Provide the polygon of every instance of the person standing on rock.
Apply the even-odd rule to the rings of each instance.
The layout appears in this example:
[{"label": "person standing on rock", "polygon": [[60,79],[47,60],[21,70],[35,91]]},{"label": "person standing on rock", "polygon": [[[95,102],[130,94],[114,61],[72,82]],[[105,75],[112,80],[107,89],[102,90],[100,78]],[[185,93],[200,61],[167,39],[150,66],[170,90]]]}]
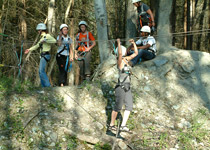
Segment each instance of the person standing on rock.
[{"label": "person standing on rock", "polygon": [[[67,76],[69,61],[73,61],[73,51],[71,47],[72,40],[68,35],[68,25],[64,24],[61,24],[60,29],[60,33],[57,38],[57,42],[59,47],[57,53],[56,58],[59,69],[59,84],[61,87],[67,84]],[[70,55],[70,59],[69,57]]]},{"label": "person standing on rock", "polygon": [[[128,63],[132,66],[132,67],[136,65],[137,63],[143,59],[146,60],[150,60],[156,57],[157,50],[156,47],[156,41],[154,37],[152,36],[150,36],[151,30],[149,26],[143,26],[141,30],[141,37],[137,42],[136,40],[136,44],[138,49],[138,55]],[[130,54],[134,53],[133,52],[132,50],[134,49],[133,46],[134,45],[130,45],[127,49],[127,53]]]},{"label": "person standing on rock", "polygon": [[148,25],[150,27],[154,30],[155,24],[154,17],[152,12],[148,5],[147,5],[142,2],[140,1],[142,0],[132,0],[133,5],[137,7],[138,15],[138,30],[139,32],[144,25]]},{"label": "person standing on rock", "polygon": [[47,33],[47,29],[45,24],[43,23],[39,23],[36,28],[36,29],[39,33],[41,36],[41,37],[38,43],[32,47],[28,49],[25,50],[25,54],[28,54],[30,50],[31,51],[38,49],[40,49],[40,59],[39,70],[39,74],[42,88],[43,87],[50,87],[51,85],[49,80],[45,71],[47,63],[49,62],[50,58],[50,53],[52,43],[56,43],[56,42],[55,38],[51,36],[51,35]]},{"label": "person standing on rock", "polygon": [[91,54],[91,50],[96,44],[95,39],[92,33],[88,31],[87,30],[87,26],[88,26],[86,22],[84,21],[80,21],[79,26],[79,32],[76,37],[76,44],[77,44],[76,49],[76,51],[77,49],[75,58],[79,61],[78,62],[80,69],[80,77],[81,77],[83,81],[84,79],[89,81],[90,79],[91,70],[90,69]]},{"label": "person standing on rock", "polygon": [[115,125],[115,121],[118,114],[118,112],[120,112],[122,108],[123,104],[125,104],[125,110],[124,112],[122,124],[121,123],[120,130],[123,131],[129,131],[129,129],[126,125],[128,119],[133,107],[133,101],[130,86],[130,68],[131,68],[128,63],[128,62],[134,58],[138,55],[138,52],[137,47],[133,39],[129,41],[132,43],[132,44],[134,48],[134,52],[132,55],[128,56],[126,56],[126,49],[122,49],[120,43],[120,39],[117,39],[118,45],[118,59],[117,64],[119,71],[119,75],[118,82],[115,88],[115,91],[116,101],[114,109],[112,112],[111,117],[111,121],[109,126],[109,130],[117,130],[116,126]]}]

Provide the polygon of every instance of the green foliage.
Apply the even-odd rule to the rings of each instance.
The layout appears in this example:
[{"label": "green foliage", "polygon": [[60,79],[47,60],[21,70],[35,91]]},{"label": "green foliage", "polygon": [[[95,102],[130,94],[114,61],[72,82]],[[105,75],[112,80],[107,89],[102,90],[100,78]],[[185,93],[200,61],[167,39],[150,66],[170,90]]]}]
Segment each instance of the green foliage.
[{"label": "green foliage", "polygon": [[76,137],[74,136],[69,136],[65,137],[67,138],[67,144],[68,142],[67,146],[67,150],[76,150],[76,149],[78,145],[78,141]]},{"label": "green foliage", "polygon": [[167,142],[168,144],[168,140],[167,140],[169,136],[168,133],[164,132],[166,133],[161,133],[161,135],[160,135],[158,143],[159,143],[159,148],[162,149],[169,147],[168,146]]},{"label": "green foliage", "polygon": [[111,150],[113,148],[108,144],[101,145],[100,143],[96,143],[98,144],[94,145],[94,150]]}]

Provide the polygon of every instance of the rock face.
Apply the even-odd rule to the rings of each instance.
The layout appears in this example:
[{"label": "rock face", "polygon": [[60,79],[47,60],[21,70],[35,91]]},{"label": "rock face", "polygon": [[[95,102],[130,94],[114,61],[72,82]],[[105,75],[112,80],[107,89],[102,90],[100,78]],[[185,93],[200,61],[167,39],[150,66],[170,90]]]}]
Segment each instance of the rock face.
[{"label": "rock face", "polygon": [[[5,103],[1,102],[1,123],[3,127],[0,138],[0,150],[9,145],[9,148],[18,149],[55,149],[95,149],[100,143],[103,148],[111,149],[111,145],[115,145],[115,149],[148,149],[156,147],[160,149],[169,148],[174,149],[185,148],[187,144],[191,145],[190,149],[205,149],[209,147],[209,142],[210,120],[209,116],[210,106],[210,54],[193,51],[178,50],[162,54],[152,60],[143,62],[132,69],[133,74],[131,78],[132,84],[132,92],[134,100],[134,109],[129,119],[128,124],[129,128],[133,130],[133,134],[120,133],[120,140],[117,142],[114,134],[107,132],[106,124],[110,121],[111,112],[115,102],[114,89],[118,76],[118,71],[116,65],[116,59],[114,56],[99,66],[92,82],[84,84],[78,88],[73,86],[48,89],[41,89],[37,91],[28,92],[23,95],[10,95],[8,100],[5,96]],[[10,111],[10,115],[17,118],[16,128],[7,123],[6,119],[8,106]],[[185,137],[191,137],[186,133],[192,133],[193,137],[189,140],[191,143],[186,143]],[[206,132],[204,140],[201,138],[201,133]],[[21,140],[17,138],[22,136]],[[155,137],[150,141],[151,137]]]}]

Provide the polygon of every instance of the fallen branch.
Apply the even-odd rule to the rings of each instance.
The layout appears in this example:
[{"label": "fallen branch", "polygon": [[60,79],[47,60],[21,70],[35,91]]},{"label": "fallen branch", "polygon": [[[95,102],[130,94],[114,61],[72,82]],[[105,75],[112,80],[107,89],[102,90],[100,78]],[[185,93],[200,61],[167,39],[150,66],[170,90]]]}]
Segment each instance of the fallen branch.
[{"label": "fallen branch", "polygon": [[24,131],[26,127],[30,124],[30,122],[36,118],[40,113],[44,111],[45,110],[42,110],[40,111],[27,122],[22,131]]}]

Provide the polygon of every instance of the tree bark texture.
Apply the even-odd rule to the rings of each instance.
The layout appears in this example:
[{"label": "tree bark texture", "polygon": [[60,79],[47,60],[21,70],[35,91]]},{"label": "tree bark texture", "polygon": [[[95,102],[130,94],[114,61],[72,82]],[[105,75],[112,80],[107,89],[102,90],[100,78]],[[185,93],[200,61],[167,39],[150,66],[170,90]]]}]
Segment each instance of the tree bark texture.
[{"label": "tree bark texture", "polygon": [[95,13],[97,26],[98,40],[99,49],[100,59],[101,62],[105,61],[108,57],[109,57],[110,53],[108,46],[108,31],[107,24],[108,26],[107,17],[105,2],[104,0],[96,0],[94,1],[95,3]]}]

